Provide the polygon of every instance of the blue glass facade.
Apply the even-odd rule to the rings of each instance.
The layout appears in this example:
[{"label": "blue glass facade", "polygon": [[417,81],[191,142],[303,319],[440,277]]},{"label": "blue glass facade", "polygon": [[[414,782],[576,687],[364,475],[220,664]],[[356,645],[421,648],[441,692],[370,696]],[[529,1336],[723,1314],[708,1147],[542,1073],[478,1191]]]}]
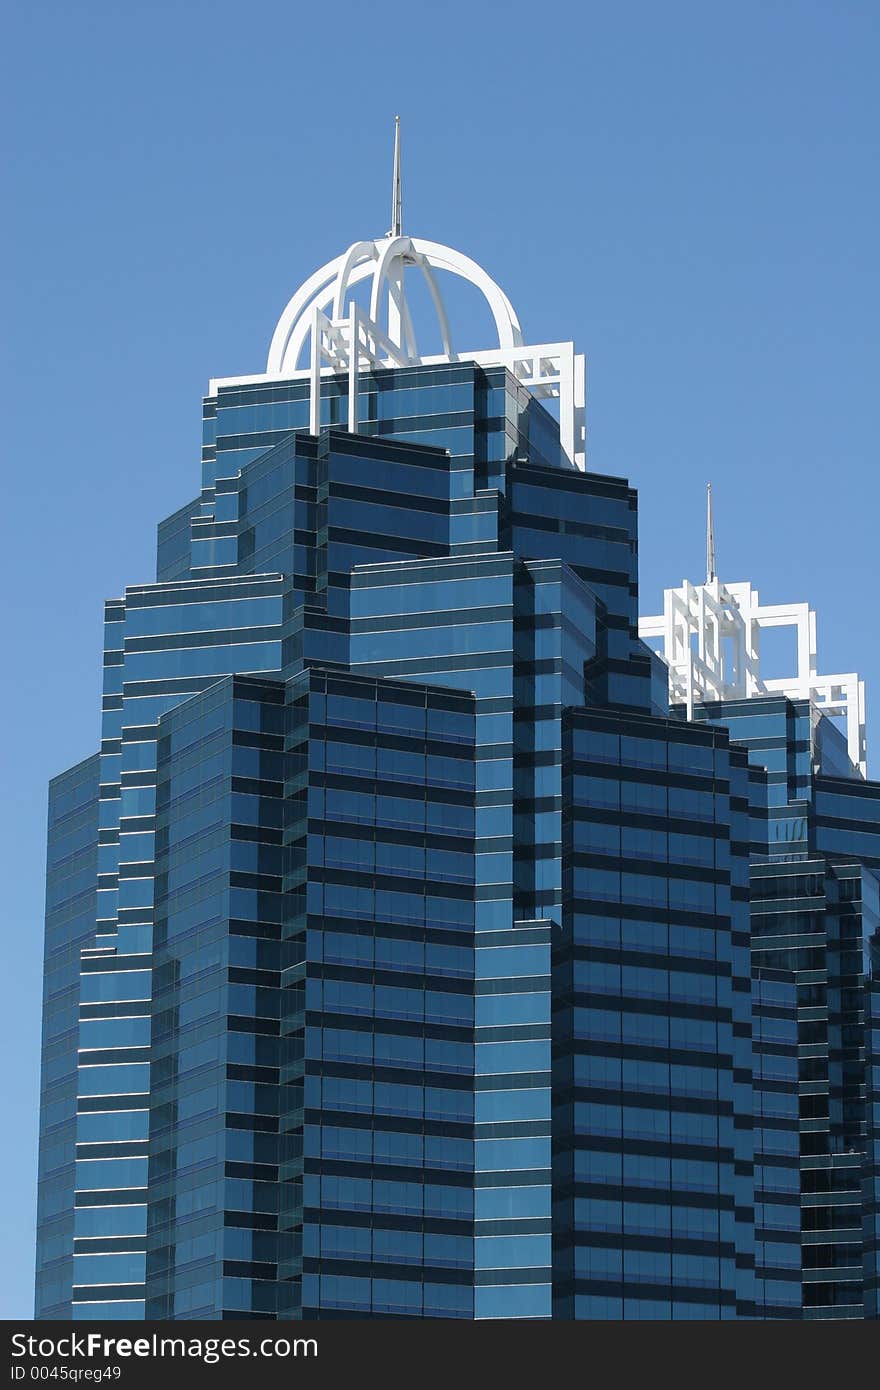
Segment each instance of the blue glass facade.
[{"label": "blue glass facade", "polygon": [[755,970],[752,987],[754,1083],[756,1292],[756,1311],[763,1318],[801,1318],[803,1302],[802,1277],[798,1072],[797,986],[790,971],[761,967]]},{"label": "blue glass facade", "polygon": [[880,785],[858,779],[848,767],[842,736],[830,720],[811,711],[807,701],[770,697],[697,707],[695,718],[721,722],[745,748],[754,767],[767,769],[767,807],[757,805],[752,824],[751,905],[753,966],[758,989],[794,990],[787,1020],[782,997],[773,1012],[773,1036],[797,1041],[797,1151],[799,1160],[803,1317],[810,1319],[876,1317],[876,1151],[872,1134],[878,1096],[871,1027],[876,1013],[877,949],[880,938]]},{"label": "blue glass facade", "polygon": [[43,987],[43,1023],[37,1223],[39,1231],[36,1274],[36,1306],[38,1314],[49,1318],[70,1316],[73,1280],[78,1024],[81,950],[93,944],[95,930],[98,817],[99,763],[97,754],[52,780],[49,796],[45,945]]},{"label": "blue glass facade", "polygon": [[875,1319],[880,1317],[880,1099],[880,979],[880,939],[875,931],[865,953],[865,971],[869,983],[866,993],[866,1110],[865,1163],[863,1181],[863,1264],[865,1317]]},{"label": "blue glass facade", "polygon": [[[289,1209],[289,1221],[302,1228],[302,1315],[473,1317],[474,1015],[474,698],[427,686],[311,673],[290,685],[289,755],[302,767],[288,839],[297,852],[290,887],[298,911],[288,922],[291,938],[304,941],[304,1015],[301,982],[294,988],[288,1027],[304,1025],[302,1051],[286,1124],[304,1135],[297,1180],[302,1184],[302,1210]],[[287,1311],[296,1313],[297,1285],[288,1288]]]},{"label": "blue glass facade", "polygon": [[713,1319],[753,1315],[755,1300],[753,1075],[748,944],[747,770],[744,757],[724,736],[659,718],[570,710],[564,743],[566,784],[565,913],[555,989],[554,1101],[557,1107],[555,1192],[569,1194],[561,1225],[572,1234],[557,1295],[559,1317]]},{"label": "blue glass facade", "polygon": [[[866,1034],[864,964],[880,850],[880,788],[851,779],[832,732],[821,755],[808,712],[781,700],[728,709],[702,709],[695,724],[669,716],[663,664],[638,640],[637,498],[625,480],[581,473],[561,462],[556,422],[507,370],[461,363],[361,373],[357,436],[344,431],[346,378],[324,378],[321,433],[310,436],[307,380],[220,387],[205,403],[202,492],[159,526],[157,579],[107,603],[101,751],[54,782],[51,796],[37,1316],[192,1318],[196,1317],[717,1318],[800,1316],[802,1275],[826,1296],[825,1255],[842,1271],[851,1240],[807,1237],[807,1173],[864,1176]],[[822,951],[836,963],[826,991],[828,1121],[806,1128],[804,1064],[816,1057],[797,943],[779,940],[800,890],[792,880],[770,894],[768,874],[806,873],[805,856],[823,859]]]}]

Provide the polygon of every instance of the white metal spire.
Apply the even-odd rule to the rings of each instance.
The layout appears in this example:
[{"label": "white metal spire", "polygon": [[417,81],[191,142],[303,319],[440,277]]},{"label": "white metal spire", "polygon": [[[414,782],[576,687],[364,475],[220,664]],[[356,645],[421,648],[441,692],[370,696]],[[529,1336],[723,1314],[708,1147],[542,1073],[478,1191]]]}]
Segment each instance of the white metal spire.
[{"label": "white metal spire", "polygon": [[400,237],[402,233],[402,196],[401,173],[400,116],[396,114],[395,119],[394,150],[391,227],[388,234],[391,237]]},{"label": "white metal spire", "polygon": [[712,503],[712,484],[707,482],[707,524],[706,547],[706,584],[712,583],[716,576],[715,545],[714,536]]}]

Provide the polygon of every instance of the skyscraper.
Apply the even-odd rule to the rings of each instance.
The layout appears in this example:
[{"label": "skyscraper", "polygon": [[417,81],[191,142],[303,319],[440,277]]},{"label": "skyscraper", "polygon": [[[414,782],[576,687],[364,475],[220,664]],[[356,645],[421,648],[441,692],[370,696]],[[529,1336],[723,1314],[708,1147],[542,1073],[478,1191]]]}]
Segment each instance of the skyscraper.
[{"label": "skyscraper", "polygon": [[[354,245],[307,280],[282,312],[262,375],[212,381],[205,401],[201,492],[159,527],[156,580],[107,603],[102,748],[53,782],[50,796],[37,1290],[38,1317],[198,1317],[721,1318],[800,1316],[802,1167],[793,1084],[800,1066],[801,975],[777,940],[755,976],[757,900],[777,911],[757,859],[822,874],[821,926],[842,972],[821,1004],[842,1034],[826,1131],[831,1147],[853,1135],[852,1088],[864,1065],[863,975],[853,977],[852,920],[871,921],[874,862],[852,838],[852,795],[880,805],[848,761],[829,777],[812,770],[809,748],[842,758],[830,718],[780,698],[782,754],[761,761],[733,706],[669,707],[667,667],[638,635],[636,495],[625,480],[586,472],[582,359],[571,342],[527,345],[509,299],[481,268],[457,251],[403,235],[398,142],[390,233]],[[486,297],[498,345],[472,353],[457,348],[441,292],[441,273],[462,276]],[[426,283],[441,351],[421,355],[405,287],[415,275]],[[811,841],[801,822],[828,826]]]},{"label": "skyscraper", "polygon": [[[763,1116],[792,1116],[800,1172],[797,1197],[774,1188],[778,1175],[764,1163],[766,1182],[755,1191],[758,1249],[767,1253],[777,1290],[794,1274],[795,1239],[800,1243],[803,1318],[877,1317],[877,1215],[876,1063],[878,1026],[877,955],[880,926],[880,784],[866,780],[864,687],[855,674],[819,676],[815,614],[806,604],[763,606],[751,584],[722,584],[716,575],[710,493],[706,583],[666,591],[663,616],[642,619],[642,634],[662,641],[673,707],[690,719],[724,726],[760,775],[752,801],[750,894],[752,971],[756,996],[755,1036],[768,1042],[755,1076],[763,1079],[763,1098],[756,1111],[756,1135],[765,1135]],[[768,629],[788,628],[796,640],[797,674],[770,679],[761,673],[761,634]],[[798,1217],[798,1225],[786,1231],[784,1206]],[[782,1061],[783,1046],[796,1065]]]}]

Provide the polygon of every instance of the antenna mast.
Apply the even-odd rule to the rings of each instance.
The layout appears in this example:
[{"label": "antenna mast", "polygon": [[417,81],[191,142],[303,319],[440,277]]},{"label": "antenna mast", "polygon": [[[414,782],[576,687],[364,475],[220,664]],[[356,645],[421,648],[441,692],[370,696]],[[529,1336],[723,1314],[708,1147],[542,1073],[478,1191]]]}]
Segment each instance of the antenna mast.
[{"label": "antenna mast", "polygon": [[402,228],[402,202],[401,169],[400,126],[400,118],[398,114],[395,118],[394,152],[391,226],[389,236],[400,237]]}]

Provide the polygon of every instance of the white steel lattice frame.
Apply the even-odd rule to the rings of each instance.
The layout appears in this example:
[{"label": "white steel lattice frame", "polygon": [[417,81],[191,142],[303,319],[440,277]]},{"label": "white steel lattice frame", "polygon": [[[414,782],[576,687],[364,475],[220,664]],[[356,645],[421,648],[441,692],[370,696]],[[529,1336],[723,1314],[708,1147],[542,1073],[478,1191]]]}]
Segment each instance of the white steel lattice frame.
[{"label": "white steel lattice frame", "polygon": [[[306,378],[310,381],[310,431],[315,434],[319,426],[320,381],[323,375],[346,372],[349,379],[349,430],[357,432],[357,389],[359,370],[389,366],[427,365],[464,361],[486,366],[504,366],[539,399],[556,399],[559,403],[561,455],[574,467],[585,471],[585,361],[571,342],[525,345],[517,315],[504,292],[476,262],[449,247],[392,233],[383,238],[357,242],[306,280],[289,301],[275,328],[264,374],[211,380],[208,391],[213,395],[219,387]],[[498,347],[459,354],[455,349],[446,308],[434,272],[438,270],[457,275],[479,289],[490,306],[498,336]],[[443,351],[437,355],[419,355],[415,330],[405,291],[405,271],[416,269],[425,280],[435,310]],[[372,276],[368,313],[350,298],[351,289]]]},{"label": "white steel lattice frame", "polygon": [[[845,719],[849,759],[862,775],[867,776],[865,686],[856,673],[819,676],[817,663],[816,614],[807,603],[761,606],[757,590],[747,582],[726,585],[714,577],[701,586],[684,581],[680,588],[665,590],[663,614],[639,619],[639,634],[647,641],[662,639],[661,653],[668,667],[670,702],[685,705],[691,718],[695,702],[746,698],[779,693],[793,699],[808,699],[820,713]],[[794,627],[797,634],[797,673],[791,677],[763,679],[760,670],[760,630],[773,627]]]}]

